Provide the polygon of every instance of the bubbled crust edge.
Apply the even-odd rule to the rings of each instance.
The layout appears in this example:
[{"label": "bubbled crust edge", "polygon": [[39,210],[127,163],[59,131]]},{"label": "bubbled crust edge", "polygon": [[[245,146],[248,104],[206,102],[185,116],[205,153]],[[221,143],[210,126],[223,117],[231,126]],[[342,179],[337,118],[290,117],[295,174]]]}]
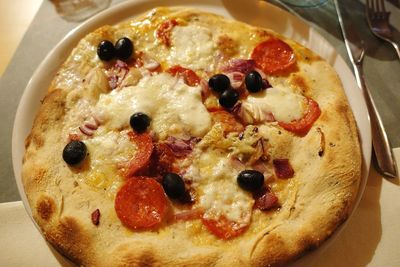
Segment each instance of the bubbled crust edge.
[{"label": "bubbled crust edge", "polygon": [[[326,77],[332,85],[336,99],[333,105],[329,106],[333,114],[329,119],[327,130],[340,137],[340,150],[327,150],[324,156],[326,160],[321,163],[320,170],[316,177],[327,183],[321,182],[318,190],[329,195],[341,195],[340,199],[334,202],[318,203],[313,202],[313,189],[307,183],[300,188],[299,194],[304,198],[290,215],[291,223],[283,223],[274,228],[254,236],[248,236],[248,240],[235,247],[228,245],[224,248],[211,246],[190,248],[188,253],[179,253],[180,247],[171,246],[170,239],[131,243],[115,239],[117,244],[111,249],[97,247],[93,245],[93,233],[79,217],[61,217],[62,199],[56,188],[51,184],[48,165],[38,160],[36,154],[44,145],[46,139],[57,131],[64,112],[66,93],[51,87],[40,109],[31,132],[27,139],[22,174],[25,190],[35,219],[47,240],[54,245],[56,249],[78,264],[86,266],[97,265],[139,266],[143,265],[158,266],[204,266],[215,265],[219,266],[236,265],[253,266],[282,265],[296,259],[309,250],[314,249],[331,236],[334,232],[347,218],[356,195],[361,174],[361,157],[356,124],[342,89],[339,79],[327,62],[317,60],[319,67],[323,67],[327,73]],[[164,15],[168,13],[175,17],[185,17],[194,14],[207,17],[211,21],[216,23],[224,18],[211,14],[182,8],[162,9]],[[338,186],[327,188],[333,179],[341,181]],[[313,204],[308,209],[303,206],[308,200]],[[301,216],[306,209],[308,217]],[[284,41],[292,42],[280,36]],[[321,120],[326,115],[322,114]],[[309,210],[315,207],[315,211]]]}]

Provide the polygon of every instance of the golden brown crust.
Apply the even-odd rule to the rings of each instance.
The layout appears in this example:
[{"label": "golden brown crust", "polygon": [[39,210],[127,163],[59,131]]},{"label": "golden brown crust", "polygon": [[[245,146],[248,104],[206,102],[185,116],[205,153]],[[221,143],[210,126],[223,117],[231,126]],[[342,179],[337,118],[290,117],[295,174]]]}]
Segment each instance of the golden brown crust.
[{"label": "golden brown crust", "polygon": [[[270,78],[275,82],[284,82],[317,101],[322,111],[321,115],[306,137],[298,137],[274,126],[261,129],[270,138],[269,149],[272,157],[289,158],[296,173],[294,178],[285,184],[288,189],[282,190],[281,210],[267,213],[254,212],[250,229],[240,237],[226,241],[219,240],[208,233],[199,221],[172,223],[167,224],[154,231],[132,231],[124,227],[115,215],[113,199],[101,190],[91,187],[78,174],[88,166],[70,167],[62,160],[61,153],[66,141],[66,118],[80,99],[88,98],[89,102],[98,100],[99,89],[84,83],[83,89],[78,86],[96,65],[83,56],[83,61],[89,64],[77,68],[73,55],[69,57],[58,73],[40,109],[31,132],[27,139],[22,174],[24,186],[34,217],[47,240],[62,253],[80,265],[89,266],[236,266],[266,266],[282,265],[299,257],[304,253],[317,247],[332,235],[337,228],[347,219],[357,191],[361,173],[361,157],[356,124],[338,77],[330,65],[309,50],[271,31],[252,27],[239,22],[233,22],[212,14],[183,8],[160,8],[152,11],[150,17],[144,16],[137,19],[152,22],[143,26],[148,39],[155,38],[151,34],[163,17],[175,18],[186,23],[197,21],[224,30],[225,34],[218,39],[224,60],[234,57],[248,57],[253,47],[261,40],[274,36],[280,37],[294,48],[298,62],[295,73]],[[86,37],[71,54],[81,54],[85,49],[84,42],[95,43],[105,38],[116,39],[121,33],[130,36],[140,36],[140,31],[127,23],[123,23],[116,28],[105,26]],[[149,54],[156,49],[158,53],[153,55],[163,66],[167,64],[163,58],[168,48],[157,46],[146,50]],[[100,223],[97,227],[91,222],[90,215],[97,208],[101,213]],[[68,80],[79,89],[69,91],[65,80],[75,76],[77,80]],[[147,42],[135,37],[139,51],[146,48]],[[199,74],[205,76],[205,72],[198,70]]]}]

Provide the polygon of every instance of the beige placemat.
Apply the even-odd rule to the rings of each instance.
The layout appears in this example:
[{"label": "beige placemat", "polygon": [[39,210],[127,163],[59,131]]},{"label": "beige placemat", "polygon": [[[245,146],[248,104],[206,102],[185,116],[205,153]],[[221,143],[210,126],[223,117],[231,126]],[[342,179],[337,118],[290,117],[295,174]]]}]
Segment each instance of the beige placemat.
[{"label": "beige placemat", "polygon": [[[324,251],[315,253],[305,261],[301,261],[298,265],[312,267],[322,266],[327,267],[350,266],[383,266],[387,267],[400,266],[398,233],[400,229],[399,213],[400,209],[400,193],[399,186],[391,181],[382,179],[373,169],[369,176],[366,190],[358,208],[341,233]],[[70,265],[48,246],[26,213],[21,201],[0,204],[0,266],[66,266]],[[395,153],[398,166],[400,166],[400,148],[396,148]]]}]

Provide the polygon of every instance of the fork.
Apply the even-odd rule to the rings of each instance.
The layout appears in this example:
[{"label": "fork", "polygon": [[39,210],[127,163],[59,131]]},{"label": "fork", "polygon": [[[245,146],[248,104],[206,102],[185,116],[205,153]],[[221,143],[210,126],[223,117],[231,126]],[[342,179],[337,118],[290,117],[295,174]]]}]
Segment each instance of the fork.
[{"label": "fork", "polygon": [[366,3],[366,11],[365,9],[367,19],[369,26],[373,34],[379,38],[384,40],[390,43],[395,49],[397,53],[398,58],[400,59],[400,52],[399,45],[394,41],[391,26],[390,28],[389,20],[390,12],[387,12],[385,8],[384,0],[367,0]]}]

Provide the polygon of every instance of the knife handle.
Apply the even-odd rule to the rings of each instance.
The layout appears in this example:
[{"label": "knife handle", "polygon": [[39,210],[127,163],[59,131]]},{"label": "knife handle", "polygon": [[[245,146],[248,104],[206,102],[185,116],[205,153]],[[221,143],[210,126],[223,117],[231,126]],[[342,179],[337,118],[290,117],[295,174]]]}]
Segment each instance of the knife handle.
[{"label": "knife handle", "polygon": [[355,71],[357,83],[361,88],[364,95],[370,118],[372,139],[373,146],[377,162],[378,171],[383,175],[388,177],[393,178],[397,177],[397,168],[393,153],[381,118],[377,110],[375,103],[367,86],[365,80],[362,67],[360,64],[356,64],[357,71]]}]

